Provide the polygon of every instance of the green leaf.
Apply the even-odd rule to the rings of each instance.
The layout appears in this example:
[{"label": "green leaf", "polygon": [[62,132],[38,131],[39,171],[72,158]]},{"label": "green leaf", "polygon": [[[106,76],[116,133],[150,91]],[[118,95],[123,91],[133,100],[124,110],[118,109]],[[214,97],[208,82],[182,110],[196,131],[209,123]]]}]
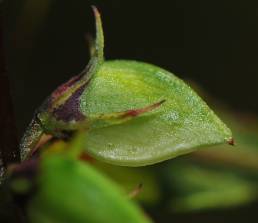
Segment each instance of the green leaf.
[{"label": "green leaf", "polygon": [[188,162],[180,162],[175,165],[171,163],[171,164],[167,170],[168,183],[172,189],[176,191],[175,196],[171,198],[170,207],[173,211],[181,211],[179,212],[193,211],[209,209],[221,209],[245,204],[255,200],[257,196],[256,185],[230,170],[228,169],[222,169],[210,168],[207,166],[201,166],[197,164],[192,164]]},{"label": "green leaf", "polygon": [[103,173],[120,185],[121,185],[128,194],[132,193],[137,189],[140,184],[141,186],[139,192],[133,199],[138,201],[142,203],[147,206],[152,206],[157,204],[161,200],[162,192],[160,188],[158,179],[156,175],[157,169],[154,167],[127,167],[112,165],[107,164],[102,162],[98,162],[95,160],[92,164]]},{"label": "green leaf", "polygon": [[[28,214],[31,222],[40,223],[45,223],[49,222],[54,223],[64,222],[83,223],[100,223],[104,222],[121,223],[146,223],[150,222],[138,208],[118,186],[102,175],[91,166],[74,158],[75,153],[71,152],[74,148],[66,148],[68,153],[59,153],[63,148],[62,144],[52,145],[52,150],[43,156],[40,165],[39,175],[37,178],[37,190],[29,204],[28,209]],[[79,146],[77,139],[75,147]]]},{"label": "green leaf", "polygon": [[123,123],[102,128],[93,128],[88,135],[87,150],[91,155],[99,159],[113,164],[131,166],[139,166],[151,164],[172,158],[195,150],[201,146],[225,143],[231,140],[231,132],[209,108],[194,91],[181,80],[172,74],[165,70],[155,66],[139,62],[118,60],[114,61],[104,62],[100,69],[94,76],[89,87],[81,97],[81,110],[86,116],[93,117],[97,115],[146,107],[159,101],[166,100],[159,108]]}]

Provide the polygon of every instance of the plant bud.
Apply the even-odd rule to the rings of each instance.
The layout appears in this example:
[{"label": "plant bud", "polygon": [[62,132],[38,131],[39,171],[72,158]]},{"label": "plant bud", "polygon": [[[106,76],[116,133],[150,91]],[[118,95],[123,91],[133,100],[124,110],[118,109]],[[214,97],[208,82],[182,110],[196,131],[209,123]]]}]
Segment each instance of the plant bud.
[{"label": "plant bud", "polygon": [[79,129],[84,129],[86,138],[85,149],[90,155],[100,160],[114,164],[129,166],[138,166],[151,164],[172,158],[195,150],[201,146],[232,142],[231,132],[206,104],[188,85],[171,73],[159,67],[138,61],[122,60],[105,61],[103,55],[104,41],[101,20],[97,9],[93,7],[96,21],[96,40],[91,49],[92,57],[84,71],[56,89],[37,111],[34,118],[25,135],[21,144],[22,160],[26,159],[37,145],[42,134],[50,134],[58,138],[67,137],[69,133]]}]

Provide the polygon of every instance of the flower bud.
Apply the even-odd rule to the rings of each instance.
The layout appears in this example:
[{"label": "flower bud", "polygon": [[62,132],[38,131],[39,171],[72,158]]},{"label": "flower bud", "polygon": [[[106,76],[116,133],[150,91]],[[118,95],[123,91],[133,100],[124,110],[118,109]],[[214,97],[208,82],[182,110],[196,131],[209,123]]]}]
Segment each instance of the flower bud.
[{"label": "flower bud", "polygon": [[122,60],[105,61],[103,54],[104,40],[100,16],[96,8],[93,8],[96,21],[96,38],[95,45],[91,47],[92,57],[84,71],[56,89],[37,111],[34,119],[26,132],[21,145],[22,159],[26,159],[37,145],[42,133],[50,134],[58,138],[62,138],[79,129],[84,129],[86,139],[85,148],[88,153],[97,159],[117,165],[138,166],[152,164],[193,151],[200,146],[218,144],[232,141],[231,131],[226,126],[194,91],[180,79],[171,73],[159,67],[138,61]]}]

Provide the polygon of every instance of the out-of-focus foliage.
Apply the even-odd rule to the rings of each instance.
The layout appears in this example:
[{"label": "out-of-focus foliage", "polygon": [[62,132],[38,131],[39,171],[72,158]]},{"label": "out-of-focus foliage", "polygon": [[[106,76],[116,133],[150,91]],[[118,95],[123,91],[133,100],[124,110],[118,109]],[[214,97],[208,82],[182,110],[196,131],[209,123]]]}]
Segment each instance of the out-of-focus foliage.
[{"label": "out-of-focus foliage", "polygon": [[[116,223],[125,222],[145,223],[150,222],[138,208],[129,198],[127,194],[116,185],[97,171],[89,164],[78,159],[84,141],[84,137],[75,137],[72,143],[66,144],[62,142],[55,143],[47,149],[38,162],[36,174],[33,179],[29,179],[20,174],[15,176],[15,169],[14,176],[9,179],[9,186],[12,192],[17,196],[24,195],[28,192],[29,197],[24,208],[29,218],[30,222],[41,223],[54,222],[67,222],[82,223],[86,222],[93,223],[112,222]],[[31,167],[27,171],[26,177],[30,172]],[[26,162],[22,164],[20,165],[26,165]],[[15,168],[23,168],[19,166]]]},{"label": "out-of-focus foliage", "polygon": [[125,189],[128,194],[133,193],[140,185],[139,192],[134,199],[141,202],[147,206],[155,206],[162,198],[162,192],[160,187],[160,183],[157,179],[156,174],[156,167],[141,167],[135,168],[118,166],[110,165],[102,162],[94,161],[91,163],[100,171],[104,173],[113,180],[119,184]]},{"label": "out-of-focus foliage", "polygon": [[210,167],[205,165],[201,165],[196,162],[193,163],[189,160],[173,163],[166,168],[167,175],[166,182],[175,193],[173,197],[171,197],[169,205],[170,209],[174,211],[184,211],[182,212],[210,209],[220,209],[245,204],[254,200],[257,199],[257,185],[250,180],[245,179],[245,176],[231,170],[220,168]]}]

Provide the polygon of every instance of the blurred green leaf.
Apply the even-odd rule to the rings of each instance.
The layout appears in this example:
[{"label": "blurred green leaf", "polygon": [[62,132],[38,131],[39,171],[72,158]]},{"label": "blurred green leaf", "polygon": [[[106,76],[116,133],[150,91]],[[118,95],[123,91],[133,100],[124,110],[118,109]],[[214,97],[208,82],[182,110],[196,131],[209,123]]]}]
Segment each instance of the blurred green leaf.
[{"label": "blurred green leaf", "polygon": [[197,164],[189,164],[189,162],[181,162],[180,164],[170,165],[168,170],[169,174],[167,174],[168,182],[171,186],[171,189],[175,190],[175,195],[171,200],[170,205],[173,211],[191,211],[211,209],[220,209],[245,204],[253,201],[257,198],[256,185],[230,170],[209,168],[208,166],[200,166]]},{"label": "blurred green leaf", "polygon": [[[66,146],[62,143],[58,143],[48,150],[40,162],[39,176],[37,178],[37,190],[29,204],[28,208],[29,216],[32,222],[42,223],[49,222],[70,222],[77,223],[81,222],[98,223],[106,222],[119,223],[124,222],[133,223],[145,223],[149,222],[134,203],[130,201],[126,194],[122,192],[120,188],[89,165],[74,158],[75,152],[73,152],[73,144]],[[81,140],[77,141],[74,146],[78,147]]]},{"label": "blurred green leaf", "polygon": [[152,167],[124,167],[106,164],[106,163],[94,161],[93,165],[98,169],[120,185],[121,185],[128,194],[132,193],[141,184],[141,188],[139,192],[133,199],[139,201],[145,205],[149,206],[156,205],[161,199],[162,193],[156,174],[156,169]]}]

